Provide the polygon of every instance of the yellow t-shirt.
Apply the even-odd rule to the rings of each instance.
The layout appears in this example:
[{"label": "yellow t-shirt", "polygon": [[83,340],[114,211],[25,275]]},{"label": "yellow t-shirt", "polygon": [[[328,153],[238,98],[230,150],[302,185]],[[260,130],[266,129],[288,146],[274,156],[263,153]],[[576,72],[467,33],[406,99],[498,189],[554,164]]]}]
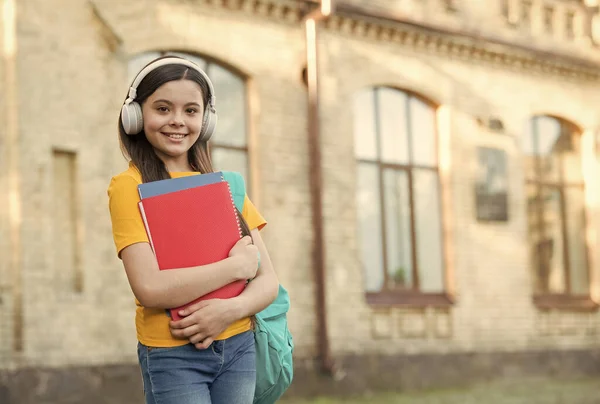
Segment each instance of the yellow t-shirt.
[{"label": "yellow t-shirt", "polygon": [[[131,162],[127,170],[112,178],[108,189],[109,203],[114,241],[119,256],[124,248],[135,243],[148,242],[146,231],[138,208],[139,196],[137,186],[142,183],[141,174]],[[136,327],[138,340],[145,345],[155,347],[169,347],[185,345],[189,341],[176,339],[171,336],[169,328],[169,318],[164,309],[148,308],[142,306],[136,298]],[[246,195],[243,207],[242,214],[250,229],[263,228],[266,222]],[[220,340],[228,338],[251,329],[251,318],[244,318],[233,323],[215,339]],[[170,174],[173,178],[199,174],[196,172],[175,172]]]}]

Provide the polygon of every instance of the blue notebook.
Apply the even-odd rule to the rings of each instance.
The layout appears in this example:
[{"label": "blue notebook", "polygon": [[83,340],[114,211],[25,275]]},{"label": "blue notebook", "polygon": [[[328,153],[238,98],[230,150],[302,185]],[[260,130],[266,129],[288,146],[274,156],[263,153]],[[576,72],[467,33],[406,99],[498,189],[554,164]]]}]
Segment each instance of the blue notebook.
[{"label": "blue notebook", "polygon": [[138,185],[138,191],[141,199],[159,195],[183,190],[224,181],[223,172],[215,172],[211,173],[201,174],[188,176],[155,181]]}]

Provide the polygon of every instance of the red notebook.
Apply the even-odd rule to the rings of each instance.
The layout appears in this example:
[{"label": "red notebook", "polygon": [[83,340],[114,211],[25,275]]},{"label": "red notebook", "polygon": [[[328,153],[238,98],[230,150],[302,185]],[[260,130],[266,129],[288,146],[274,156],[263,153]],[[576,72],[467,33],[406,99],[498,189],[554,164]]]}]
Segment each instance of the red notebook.
[{"label": "red notebook", "polygon": [[[200,266],[226,259],[230,250],[241,237],[241,229],[228,183],[220,182],[142,199],[139,203],[140,210],[152,248],[156,256],[159,268],[163,270]],[[178,311],[197,301],[218,298],[223,299],[238,296],[244,289],[246,282],[242,280],[226,285],[183,306],[171,309],[171,317],[175,320],[179,320]]]}]

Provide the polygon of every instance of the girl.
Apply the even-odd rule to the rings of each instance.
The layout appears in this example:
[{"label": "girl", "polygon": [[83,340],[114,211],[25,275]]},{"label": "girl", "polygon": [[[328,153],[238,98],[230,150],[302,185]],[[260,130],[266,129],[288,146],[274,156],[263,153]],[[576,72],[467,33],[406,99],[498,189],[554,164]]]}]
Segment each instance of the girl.
[{"label": "girl", "polygon": [[[267,223],[246,196],[240,218],[245,236],[231,249],[228,259],[198,267],[160,271],[149,243],[137,204],[139,200],[137,186],[143,182],[212,172],[207,143],[216,124],[215,97],[210,80],[200,68],[186,59],[170,56],[156,59],[139,72],[130,89],[119,119],[120,148],[130,161],[128,170],[112,178],[108,191],[114,241],[136,300],[136,326],[138,341],[138,356],[143,378],[146,404],[232,404],[252,403],[256,379],[254,335],[252,329],[251,316],[267,307],[277,297],[278,283],[267,250],[258,231]],[[176,322],[170,320],[164,309],[180,306],[236,280],[253,279],[240,296],[231,299],[202,301],[180,312],[184,318]]]}]

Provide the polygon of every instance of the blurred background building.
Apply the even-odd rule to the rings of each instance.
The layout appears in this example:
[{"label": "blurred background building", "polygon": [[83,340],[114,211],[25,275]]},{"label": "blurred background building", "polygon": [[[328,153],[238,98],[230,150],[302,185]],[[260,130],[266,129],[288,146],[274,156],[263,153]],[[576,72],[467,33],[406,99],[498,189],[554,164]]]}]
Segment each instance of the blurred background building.
[{"label": "blurred background building", "polygon": [[[118,146],[117,118],[131,79],[140,67],[158,55],[177,52],[193,59],[206,69],[216,87],[219,122],[212,149],[215,167],[243,172],[252,198],[269,223],[263,234],[282,284],[289,289],[293,305],[288,319],[296,344],[296,381],[289,394],[454,385],[485,378],[525,374],[600,374],[600,291],[598,149],[600,138],[600,42],[599,9],[596,0],[339,0],[333,14],[319,23],[318,105],[308,103],[305,16],[319,2],[306,0],[0,0],[0,402],[23,403],[62,398],[71,402],[134,402],[142,395],[136,359],[133,298],[112,241],[106,191],[111,176],[127,168]],[[309,124],[309,105],[318,106],[318,127]]]}]

